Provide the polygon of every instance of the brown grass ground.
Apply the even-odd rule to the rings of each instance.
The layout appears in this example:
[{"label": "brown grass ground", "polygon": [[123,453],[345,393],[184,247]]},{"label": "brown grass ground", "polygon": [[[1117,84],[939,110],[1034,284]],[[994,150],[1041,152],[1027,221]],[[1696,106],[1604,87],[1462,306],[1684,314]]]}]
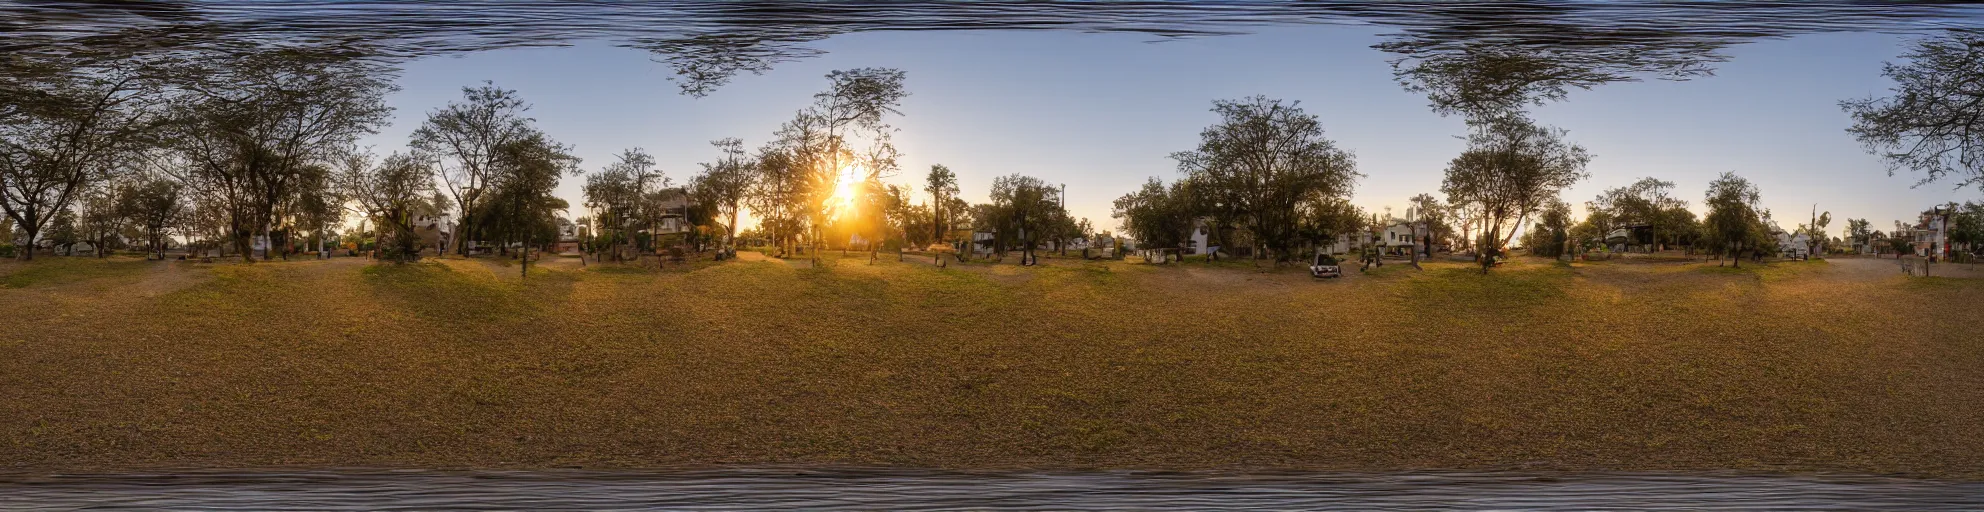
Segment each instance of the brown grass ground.
[{"label": "brown grass ground", "polygon": [[1732,470],[1848,472],[1984,480],[1984,281],[1904,277],[1887,261],[1850,259],[1726,269],[1700,263],[1612,261],[1571,266],[1523,260],[1485,276],[1445,261],[1418,272],[1402,264],[1320,283],[1293,269],[1258,271],[1239,265],[1138,265],[1052,260],[1043,268],[968,263],[941,270],[921,262],[867,264],[865,257],[806,269],[770,260],[678,266],[659,272],[552,259],[525,281],[503,262],[453,260],[404,266],[371,266],[358,259],[244,265],[73,259],[0,264],[0,472],[274,467],[641,468],[749,464],[839,464],[966,468]]}]

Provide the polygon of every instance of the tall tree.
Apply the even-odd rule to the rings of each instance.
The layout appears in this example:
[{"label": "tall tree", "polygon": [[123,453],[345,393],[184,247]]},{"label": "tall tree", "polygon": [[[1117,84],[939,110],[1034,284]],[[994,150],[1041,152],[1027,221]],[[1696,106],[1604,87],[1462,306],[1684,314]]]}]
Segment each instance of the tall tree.
[{"label": "tall tree", "polygon": [[324,251],[327,235],[343,223],[346,199],[341,188],[336,186],[333,165],[311,164],[303,169],[296,185],[296,192],[278,206],[276,213],[286,251],[293,250],[296,244],[304,239],[303,233],[308,232],[314,240],[318,252]]},{"label": "tall tree", "polygon": [[1523,244],[1533,255],[1557,258],[1562,257],[1567,251],[1570,239],[1570,232],[1576,223],[1571,205],[1555,197],[1547,201],[1537,214],[1537,220],[1533,228],[1525,234]]},{"label": "tall tree", "polygon": [[73,60],[37,66],[21,66],[13,59],[0,56],[0,74],[10,75],[0,100],[0,150],[0,210],[26,236],[19,257],[31,261],[39,237],[57,212],[66,211],[84,190],[107,179],[125,158],[143,146],[144,136],[157,120],[161,90],[153,69],[134,59]]},{"label": "tall tree", "polygon": [[626,255],[626,248],[631,242],[630,229],[639,215],[638,210],[641,204],[635,178],[623,165],[608,165],[601,171],[588,175],[582,189],[586,201],[585,205],[592,213],[591,217],[597,224],[597,239],[601,249],[608,249],[614,261],[622,261]]},{"label": "tall tree", "polygon": [[1202,131],[1198,149],[1173,154],[1181,172],[1203,187],[1200,191],[1211,200],[1210,207],[1230,213],[1230,218],[1251,236],[1254,258],[1266,257],[1271,250],[1278,262],[1291,259],[1294,246],[1299,242],[1300,204],[1314,197],[1348,197],[1358,177],[1353,154],[1337,148],[1334,142],[1325,138],[1318,118],[1300,109],[1299,103],[1256,96],[1241,100],[1215,101],[1212,111],[1221,117],[1220,122]]},{"label": "tall tree", "polygon": [[251,240],[256,236],[269,237],[279,207],[293,198],[310,178],[312,167],[336,158],[358,137],[375,132],[391,112],[382,97],[394,89],[383,66],[340,50],[303,47],[211,55],[179,70],[184,92],[176,103],[176,121],[168,136],[181,159],[155,167],[176,177],[190,189],[226,209],[229,234],[245,261],[252,261]]},{"label": "tall tree", "polygon": [[956,174],[943,164],[933,164],[925,180],[927,190],[932,196],[931,210],[932,216],[933,241],[942,242],[953,222],[950,220],[956,213],[947,210],[948,198],[954,198],[959,191]]},{"label": "tall tree", "polygon": [[1814,204],[1812,220],[1808,223],[1801,223],[1798,227],[1798,232],[1808,235],[1808,254],[1816,255],[1823,254],[1822,248],[1827,239],[1826,227],[1831,223],[1830,212],[1819,213]]},{"label": "tall tree", "polygon": [[748,157],[740,139],[728,138],[711,142],[723,155],[714,163],[703,163],[704,173],[694,178],[692,185],[702,200],[716,209],[717,214],[725,219],[725,235],[723,245],[725,249],[734,250],[737,220],[745,197],[756,175],[755,163]]},{"label": "tall tree", "polygon": [[455,251],[467,255],[467,242],[481,234],[472,232],[477,223],[470,222],[465,216],[477,210],[485,195],[494,189],[494,182],[500,180],[502,150],[543,134],[534,125],[535,119],[525,116],[531,107],[512,90],[497,87],[486,80],[481,87],[463,87],[463,99],[430,112],[421,126],[411,134],[411,146],[420,159],[441,162],[439,175],[464,218],[456,232]]},{"label": "tall tree", "polygon": [[1061,208],[1058,189],[1035,177],[1014,174],[995,179],[991,191],[992,205],[1004,215],[1001,224],[1014,235],[1013,239],[1020,247],[1023,266],[1037,263],[1036,248],[1042,241],[1048,239],[1056,219],[1065,215]]},{"label": "tall tree", "polygon": [[776,246],[779,256],[790,255],[800,247],[800,236],[809,230],[808,201],[813,196],[812,183],[801,161],[788,149],[775,145],[769,145],[760,149],[756,161],[756,175],[743,202],[759,220],[760,229],[765,232]]},{"label": "tall tree", "polygon": [[489,184],[494,192],[482,218],[483,224],[499,230],[506,248],[510,242],[517,242],[521,249],[516,256],[520,262],[520,276],[528,276],[531,248],[554,241],[557,235],[556,212],[566,209],[568,204],[553,194],[562,176],[568,173],[575,177],[579,175],[580,158],[570,155],[570,147],[551,140],[539,132],[497,147]]},{"label": "tall tree", "polygon": [[1184,242],[1193,226],[1193,217],[1184,203],[1182,186],[1175,182],[1168,188],[1160,179],[1152,177],[1138,189],[1115,200],[1113,204],[1112,217],[1120,220],[1120,230],[1136,241],[1137,246],[1146,250],[1176,247]]},{"label": "tall tree", "polygon": [[171,180],[157,177],[145,177],[120,186],[118,193],[118,213],[136,226],[145,239],[149,253],[162,261],[165,257],[165,250],[170,236],[182,226],[188,214],[188,208],[182,200],[183,186]]},{"label": "tall tree", "polygon": [[1974,185],[1984,187],[1984,136],[1984,86],[1984,34],[1953,30],[1944,36],[1920,40],[1904,57],[1906,64],[1886,63],[1881,74],[1895,83],[1890,97],[1841,101],[1840,106],[1853,117],[1853,124],[1847,130],[1871,152],[1880,155],[1889,166],[1890,176],[1902,168],[1926,174],[1917,186],[1946,178],[1958,179],[1958,188]]},{"label": "tall tree", "polygon": [[435,204],[434,172],[432,163],[407,154],[394,153],[375,165],[369,154],[354,152],[344,157],[335,177],[336,183],[358,211],[379,230],[378,245],[382,259],[397,263],[417,260],[421,249],[415,223],[417,215],[434,213],[439,205]]},{"label": "tall tree", "polygon": [[47,238],[51,246],[51,250],[60,249],[56,254],[67,255],[72,255],[73,245],[83,240],[77,224],[75,212],[71,209],[64,209],[55,213],[49,227],[49,234]]},{"label": "tall tree", "polygon": [[1984,203],[1972,202],[1967,202],[1950,217],[1949,224],[1948,239],[1953,246],[1959,244],[1969,250],[1966,259],[1974,263],[1974,256],[1979,253],[1984,253]]},{"label": "tall tree", "polygon": [[83,239],[91,244],[94,254],[99,258],[105,257],[108,246],[113,239],[126,226],[126,219],[119,214],[114,188],[108,184],[87,191],[79,205],[78,228]]},{"label": "tall tree", "polygon": [[1520,116],[1508,116],[1472,123],[1468,149],[1449,163],[1442,189],[1452,204],[1472,204],[1480,209],[1484,228],[1480,256],[1482,272],[1486,273],[1525,219],[1531,216],[1548,200],[1559,196],[1559,192],[1587,176],[1584,168],[1591,158],[1583,147],[1563,141],[1565,130],[1542,127]]},{"label": "tall tree", "polygon": [[658,224],[664,214],[655,194],[672,184],[672,180],[655,166],[655,160],[640,147],[622,150],[615,162],[606,165],[601,171],[589,175],[584,189],[588,208],[594,211],[610,244],[615,244],[614,257],[616,261],[624,259],[628,250],[637,248],[635,235],[643,230],[651,234],[657,232]]},{"label": "tall tree", "polygon": [[1711,182],[1706,193],[1705,204],[1710,211],[1704,219],[1705,233],[1711,246],[1730,256],[1737,267],[1740,267],[1741,252],[1746,249],[1754,251],[1763,243],[1767,235],[1763,219],[1769,213],[1760,206],[1760,193],[1755,185],[1732,172],[1725,172],[1717,179]]},{"label": "tall tree", "polygon": [[1872,247],[1872,232],[1870,229],[1870,222],[1866,219],[1848,219],[1848,238],[1855,246],[1856,250],[1866,247]]},{"label": "tall tree", "polygon": [[860,198],[851,196],[851,190],[861,188],[863,183],[881,181],[897,170],[898,153],[890,140],[895,129],[885,122],[889,115],[901,115],[897,109],[908,93],[904,87],[905,73],[884,67],[832,71],[826,77],[830,83],[828,90],[817,94],[812,105],[802,110],[779,130],[775,143],[792,158],[808,182],[805,212],[809,227],[813,230],[814,258],[818,257],[817,245],[825,241],[822,231],[840,210],[850,207]]}]

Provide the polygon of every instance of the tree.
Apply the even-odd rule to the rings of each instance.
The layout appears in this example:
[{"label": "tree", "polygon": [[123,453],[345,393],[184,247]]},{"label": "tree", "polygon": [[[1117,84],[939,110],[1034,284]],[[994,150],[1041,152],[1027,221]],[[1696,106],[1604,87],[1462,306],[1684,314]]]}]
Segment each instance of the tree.
[{"label": "tree", "polygon": [[1951,30],[1947,35],[1918,41],[1912,51],[1904,56],[1908,64],[1885,63],[1882,75],[1894,82],[1891,97],[1841,101],[1840,105],[1854,120],[1848,131],[1872,153],[1880,155],[1889,166],[1890,176],[1902,168],[1926,173],[1917,186],[1946,178],[1958,178],[1958,188],[1974,185],[1984,186],[1984,140],[1976,135],[1984,132],[1984,88],[1977,85],[1984,80],[1984,34]]},{"label": "tree", "polygon": [[1453,241],[1457,249],[1478,253],[1478,247],[1476,243],[1479,237],[1476,232],[1485,232],[1482,212],[1479,204],[1467,203],[1449,203],[1446,210],[1452,217],[1457,227]]},{"label": "tree", "polygon": [[185,93],[177,100],[173,129],[167,134],[180,159],[156,166],[179,179],[188,188],[226,210],[229,234],[245,261],[252,261],[251,236],[267,237],[277,221],[277,210],[301,191],[321,163],[333,160],[360,136],[375,132],[391,112],[382,97],[394,88],[381,65],[333,50],[320,48],[287,48],[215,55],[179,69]]},{"label": "tree", "polygon": [[1571,230],[1576,224],[1571,205],[1557,198],[1550,198],[1539,211],[1535,225],[1524,235],[1523,244],[1532,255],[1559,258],[1566,254],[1571,237]]},{"label": "tree", "polygon": [[1729,255],[1736,266],[1740,267],[1741,251],[1745,249],[1756,250],[1768,238],[1762,218],[1769,214],[1760,207],[1760,193],[1752,183],[1732,172],[1725,172],[1710,184],[1705,195],[1705,204],[1710,210],[1704,220],[1705,236],[1711,247]]},{"label": "tree", "polygon": [[134,182],[121,185],[117,194],[118,202],[118,214],[133,223],[143,235],[149,253],[163,260],[169,238],[186,220],[188,209],[183,201],[183,186],[171,180],[157,177],[146,177]]},{"label": "tree", "polygon": [[467,242],[483,234],[471,232],[478,223],[469,222],[466,216],[478,210],[486,194],[495,189],[494,183],[499,180],[504,148],[512,148],[542,134],[534,125],[535,120],[525,116],[531,107],[512,90],[497,87],[490,81],[479,87],[464,87],[462,100],[430,112],[421,126],[411,134],[411,147],[419,159],[441,162],[439,175],[464,218],[456,234],[455,248],[459,254],[467,255]]},{"label": "tree", "polygon": [[1668,239],[1662,235],[1671,236],[1691,228],[1675,211],[1686,211],[1687,203],[1670,195],[1675,183],[1648,177],[1626,186],[1609,189],[1600,194],[1590,205],[1592,209],[1608,212],[1611,221],[1619,225],[1649,227],[1653,239],[1647,240],[1649,253],[1653,252],[1658,244]]},{"label": "tree", "polygon": [[568,173],[575,177],[579,175],[579,158],[571,155],[569,147],[550,140],[541,133],[534,133],[529,136],[498,147],[490,183],[496,192],[490,203],[493,208],[491,225],[502,226],[505,243],[513,240],[521,243],[520,260],[520,275],[527,277],[530,259],[530,249],[538,244],[555,240],[557,233],[555,213],[568,207],[567,202],[553,195],[561,176]]},{"label": "tree", "polygon": [[780,256],[790,255],[800,247],[800,236],[808,230],[808,199],[814,194],[810,189],[812,184],[800,161],[786,148],[769,145],[760,149],[756,161],[757,175],[745,197],[745,204],[759,220],[759,225],[775,245]]},{"label": "tree", "polygon": [[[781,127],[773,144],[790,159],[789,165],[805,185],[793,188],[805,193],[802,209],[816,249],[824,241],[823,231],[842,209],[851,208],[859,198],[852,196],[866,183],[882,181],[896,170],[898,153],[890,141],[894,128],[885,122],[888,115],[900,115],[897,109],[908,93],[904,86],[905,73],[884,67],[832,71],[826,76],[831,84],[828,90],[815,95],[815,102]],[[856,139],[866,140],[866,147],[858,146]]]},{"label": "tree", "polygon": [[106,247],[125,225],[125,218],[118,214],[115,190],[107,185],[86,192],[78,207],[80,213],[77,227],[83,240],[90,243],[97,257],[101,258],[106,256]]},{"label": "tree", "polygon": [[1873,233],[1870,229],[1870,222],[1866,219],[1848,219],[1848,230],[1849,238],[1857,248],[1864,247],[1873,247]]},{"label": "tree", "polygon": [[998,213],[990,220],[1004,232],[1011,233],[1021,249],[1023,266],[1037,263],[1035,248],[1042,240],[1048,238],[1057,218],[1066,217],[1065,211],[1061,209],[1058,189],[1037,178],[1015,174],[994,179],[991,191],[992,207]]},{"label": "tree", "polygon": [[1193,216],[1184,203],[1182,184],[1175,182],[1168,187],[1158,178],[1150,178],[1138,191],[1126,194],[1113,202],[1112,218],[1119,219],[1121,230],[1135,240],[1139,246],[1147,249],[1175,247],[1182,244],[1193,226]]},{"label": "tree", "polygon": [[68,208],[55,213],[49,227],[49,234],[47,238],[51,245],[51,249],[60,249],[59,254],[70,255],[72,246],[82,240],[80,232],[77,225],[75,213]]},{"label": "tree", "polygon": [[886,204],[884,212],[888,220],[891,236],[897,237],[910,247],[922,248],[926,246],[934,240],[932,231],[927,228],[935,223],[929,206],[912,204],[910,199],[914,194],[912,187],[888,185],[884,196]]},{"label": "tree", "polygon": [[1607,231],[1597,222],[1592,218],[1598,215],[1598,212],[1590,212],[1585,219],[1573,225],[1566,233],[1568,239],[1567,244],[1574,260],[1593,249],[1603,246],[1604,238]]},{"label": "tree", "polygon": [[1451,204],[1469,204],[1479,208],[1484,229],[1479,260],[1485,274],[1523,221],[1566,188],[1587,176],[1584,168],[1591,158],[1583,147],[1563,141],[1564,130],[1541,127],[1522,117],[1510,116],[1472,123],[1468,149],[1449,163],[1442,189]]},{"label": "tree", "polygon": [[933,241],[942,242],[954,221],[950,221],[956,213],[946,208],[951,205],[948,200],[955,197],[959,190],[956,174],[943,164],[933,164],[929,173],[926,177],[926,190],[932,195],[931,212],[932,217]]},{"label": "tree", "polygon": [[1294,245],[1299,242],[1300,204],[1315,197],[1348,197],[1358,177],[1353,155],[1325,137],[1318,117],[1304,112],[1296,101],[1287,104],[1261,95],[1244,99],[1215,101],[1212,111],[1221,117],[1220,122],[1202,131],[1198,149],[1173,154],[1181,172],[1194,182],[1214,215],[1231,220],[1251,236],[1254,258],[1263,258],[1272,250],[1278,262],[1291,259]]},{"label": "tree", "polygon": [[702,164],[704,173],[694,178],[692,185],[702,200],[716,208],[717,214],[726,219],[725,226],[724,248],[733,250],[739,211],[756,173],[755,164],[747,156],[740,139],[728,138],[711,142],[721,150],[723,157],[716,162]]},{"label": "tree", "polygon": [[1409,199],[1410,209],[1417,221],[1425,224],[1426,228],[1425,239],[1429,254],[1433,247],[1453,236],[1452,215],[1450,208],[1434,195],[1422,193]]},{"label": "tree", "polygon": [[343,222],[344,205],[347,201],[342,195],[342,190],[335,185],[334,171],[329,165],[313,164],[304,167],[301,171],[293,193],[280,203],[275,211],[276,224],[285,248],[284,255],[293,250],[296,242],[302,239],[302,232],[309,231],[317,241],[317,251],[323,251],[327,235]]},{"label": "tree", "polygon": [[1974,263],[1974,255],[1984,252],[1984,203],[1965,202],[1960,209],[1954,208],[1948,222],[1948,239],[1952,247],[1962,245],[1969,253],[1964,253],[1965,259]]},{"label": "tree", "polygon": [[31,261],[40,235],[58,212],[67,211],[83,190],[108,178],[126,157],[143,147],[143,138],[156,123],[161,90],[152,69],[135,60],[111,59],[100,61],[69,60],[46,67],[6,66],[10,85],[0,96],[0,111],[8,114],[0,124],[0,212],[26,235],[19,257]]},{"label": "tree", "polygon": [[1084,248],[1083,259],[1088,259],[1089,255],[1089,248],[1093,247],[1096,239],[1096,234],[1094,226],[1087,217],[1083,217],[1073,223],[1073,236],[1083,241]]},{"label": "tree", "polygon": [[[600,223],[601,235],[613,252],[615,261],[622,261],[630,249],[638,249],[636,233],[644,229],[651,233],[655,232],[662,215],[655,193],[671,184],[671,180],[655,167],[655,160],[641,148],[631,148],[625,150],[600,171],[589,175],[583,189],[587,201],[586,206],[595,213],[594,218]],[[542,134],[534,134],[527,138],[542,138]]]},{"label": "tree", "polygon": [[635,177],[624,163],[629,154],[622,153],[622,163],[610,164],[600,171],[586,176],[586,181],[582,189],[586,202],[585,206],[592,212],[592,217],[597,223],[598,239],[603,248],[611,249],[614,261],[622,261],[625,256],[625,248],[632,240],[628,230],[640,216],[641,197]]},{"label": "tree", "polygon": [[412,155],[395,153],[374,165],[370,154],[354,152],[345,156],[335,178],[337,185],[356,208],[379,231],[380,257],[395,264],[417,260],[421,249],[414,224],[417,215],[434,213],[442,205],[436,204],[433,165]]},{"label": "tree", "polygon": [[1362,232],[1365,228],[1366,211],[1350,203],[1348,199],[1340,197],[1316,197],[1304,202],[1302,207],[1300,232],[1305,240],[1318,248],[1335,244],[1339,237],[1343,235]]},{"label": "tree", "polygon": [[1798,232],[1808,236],[1808,254],[1816,255],[1823,254],[1821,248],[1827,239],[1826,228],[1831,222],[1830,212],[1818,213],[1815,204],[1812,220],[1808,223],[1801,223],[1798,227]]},{"label": "tree", "polygon": [[1378,45],[1382,49],[1402,56],[1391,61],[1395,80],[1409,92],[1427,94],[1430,109],[1442,116],[1456,114],[1472,119],[1483,119],[1519,113],[1525,107],[1564,99],[1571,88],[1586,89],[1609,83],[1632,80],[1635,73],[1658,72],[1673,80],[1708,75],[1708,70],[1698,65],[1706,56],[1647,49],[1644,45],[1623,50],[1599,45],[1524,45],[1481,41],[1456,47],[1444,46],[1436,37],[1418,41],[1407,40]]},{"label": "tree", "polygon": [[1886,239],[1888,248],[1894,253],[1897,259],[1913,252],[1913,240],[1907,237],[1899,236],[1891,236]]}]

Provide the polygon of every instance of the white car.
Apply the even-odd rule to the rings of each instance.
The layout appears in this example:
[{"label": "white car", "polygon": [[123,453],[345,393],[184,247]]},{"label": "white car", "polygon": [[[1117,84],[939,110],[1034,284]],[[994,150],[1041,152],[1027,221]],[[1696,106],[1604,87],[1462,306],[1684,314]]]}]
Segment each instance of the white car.
[{"label": "white car", "polygon": [[1328,255],[1322,254],[1318,254],[1312,263],[1310,269],[1313,277],[1317,278],[1340,277],[1342,276],[1340,267],[1335,259]]}]

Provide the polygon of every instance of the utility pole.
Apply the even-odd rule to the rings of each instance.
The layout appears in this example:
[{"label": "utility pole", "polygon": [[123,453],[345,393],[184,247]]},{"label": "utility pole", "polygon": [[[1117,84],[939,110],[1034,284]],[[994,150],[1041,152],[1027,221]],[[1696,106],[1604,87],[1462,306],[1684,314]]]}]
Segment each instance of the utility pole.
[{"label": "utility pole", "polygon": [[1405,213],[1406,221],[1410,230],[1412,239],[1408,249],[1411,254],[1410,263],[1416,269],[1423,270],[1420,264],[1420,253],[1419,245],[1421,241],[1419,233],[1419,227],[1416,207],[1408,207]]}]

